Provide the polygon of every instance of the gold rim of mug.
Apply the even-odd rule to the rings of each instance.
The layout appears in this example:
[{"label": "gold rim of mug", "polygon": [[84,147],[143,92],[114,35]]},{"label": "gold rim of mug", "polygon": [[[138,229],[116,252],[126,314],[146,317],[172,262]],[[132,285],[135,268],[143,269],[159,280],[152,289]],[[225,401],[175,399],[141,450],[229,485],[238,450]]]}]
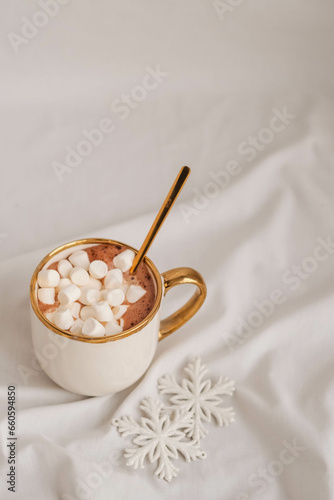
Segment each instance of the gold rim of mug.
[{"label": "gold rim of mug", "polygon": [[96,344],[119,340],[132,335],[139,331],[152,321],[159,309],[162,297],[162,284],[161,275],[151,260],[147,257],[143,258],[153,274],[155,279],[157,290],[156,300],[152,309],[148,315],[138,324],[122,332],[113,335],[93,338],[86,336],[79,336],[58,328],[43,316],[38,306],[36,290],[38,272],[43,268],[48,261],[53,257],[65,250],[81,245],[110,244],[122,245],[132,250],[136,253],[139,251],[129,245],[118,241],[102,238],[88,238],[73,241],[60,246],[53,250],[43,258],[36,268],[32,276],[30,284],[30,301],[35,314],[42,323],[48,328],[57,334],[78,341]]}]

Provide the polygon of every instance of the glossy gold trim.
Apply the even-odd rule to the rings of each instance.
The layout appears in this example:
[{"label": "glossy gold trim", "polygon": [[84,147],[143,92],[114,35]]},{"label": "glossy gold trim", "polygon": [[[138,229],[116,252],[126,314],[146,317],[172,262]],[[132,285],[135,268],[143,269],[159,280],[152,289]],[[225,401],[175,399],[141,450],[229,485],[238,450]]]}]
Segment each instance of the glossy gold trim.
[{"label": "glossy gold trim", "polygon": [[38,273],[43,267],[48,262],[55,256],[63,251],[80,245],[111,244],[124,245],[137,253],[137,250],[131,246],[118,241],[101,238],[90,238],[73,241],[58,247],[45,256],[35,269],[30,284],[30,299],[33,310],[39,320],[48,328],[57,334],[70,339],[93,344],[100,344],[125,338],[139,331],[150,323],[160,308],[162,297],[162,280],[159,272],[153,263],[149,258],[145,257],[144,260],[153,274],[156,282],[157,292],[156,300],[152,309],[148,315],[144,320],[133,327],[120,333],[105,337],[92,338],[87,336],[76,336],[69,332],[58,328],[45,318],[39,309],[36,294],[37,277]]},{"label": "glossy gold trim", "polygon": [[130,274],[134,274],[136,270],[141,261],[146,254],[166,218],[180,193],[191,171],[189,167],[185,166],[180,169],[180,170],[162,205],[146,237],[133,262],[132,266],[130,270]]},{"label": "glossy gold trim", "polygon": [[181,267],[162,273],[162,275],[164,282],[164,295],[172,288],[175,286],[185,284],[192,284],[198,287],[190,299],[180,308],[174,313],[161,321],[159,336],[159,341],[165,338],[178,329],[190,319],[199,309],[202,305],[206,297],[207,289],[202,276],[196,271],[191,268]]}]

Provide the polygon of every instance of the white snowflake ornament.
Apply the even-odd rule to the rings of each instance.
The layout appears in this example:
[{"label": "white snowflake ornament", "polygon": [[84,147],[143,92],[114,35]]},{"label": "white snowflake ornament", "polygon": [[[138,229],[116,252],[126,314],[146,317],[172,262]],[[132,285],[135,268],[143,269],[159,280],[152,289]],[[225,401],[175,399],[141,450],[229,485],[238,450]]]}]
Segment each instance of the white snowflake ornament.
[{"label": "white snowflake ornament", "polygon": [[131,441],[137,447],[125,450],[126,465],[133,467],[135,469],[144,467],[145,458],[147,457],[151,463],[157,462],[157,467],[155,473],[158,477],[170,482],[173,477],[176,477],[179,470],[170,459],[177,459],[181,453],[187,462],[199,458],[205,458],[206,454],[200,450],[199,445],[194,439],[190,440],[184,440],[187,431],[189,432],[193,425],[193,418],[190,412],[181,410],[177,408],[170,413],[166,413],[164,404],[160,401],[151,398],[147,398],[142,401],[140,408],[147,417],[142,417],[139,424],[130,416],[112,419],[112,424],[116,426],[119,432],[123,436],[127,436],[132,435],[137,436]]},{"label": "white snowflake ornament", "polygon": [[158,388],[161,394],[168,394],[173,395],[168,399],[171,404],[171,409],[192,414],[193,420],[193,425],[184,430],[186,436],[196,441],[198,441],[205,436],[208,432],[203,423],[204,422],[210,422],[213,415],[219,426],[227,426],[234,421],[235,414],[232,407],[226,408],[219,406],[223,401],[221,395],[232,395],[235,389],[235,382],[227,377],[220,377],[218,381],[213,384],[209,378],[204,380],[204,376],[208,371],[205,366],[201,364],[201,358],[197,357],[184,368],[189,377],[182,380],[181,384],[178,383],[173,375],[165,375],[158,380]]}]

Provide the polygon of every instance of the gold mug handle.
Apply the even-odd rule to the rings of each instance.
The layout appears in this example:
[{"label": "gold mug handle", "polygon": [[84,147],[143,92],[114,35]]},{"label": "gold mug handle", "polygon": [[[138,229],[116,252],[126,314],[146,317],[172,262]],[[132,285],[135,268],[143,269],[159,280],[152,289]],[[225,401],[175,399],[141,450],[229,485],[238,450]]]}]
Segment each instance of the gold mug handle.
[{"label": "gold mug handle", "polygon": [[172,288],[175,286],[185,284],[192,284],[198,287],[190,299],[180,308],[174,313],[161,321],[159,336],[159,341],[165,338],[181,327],[184,324],[200,309],[205,299],[207,291],[205,282],[200,274],[192,268],[180,267],[161,273],[164,281],[164,296]]}]

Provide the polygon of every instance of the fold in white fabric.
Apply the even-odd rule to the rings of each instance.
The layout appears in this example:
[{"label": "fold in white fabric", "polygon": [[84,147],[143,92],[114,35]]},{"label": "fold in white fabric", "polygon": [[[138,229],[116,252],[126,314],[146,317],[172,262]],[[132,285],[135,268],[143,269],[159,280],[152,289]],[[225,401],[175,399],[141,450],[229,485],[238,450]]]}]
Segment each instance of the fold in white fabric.
[{"label": "fold in white fabric", "polygon": [[[334,498],[330,472],[333,467],[334,314],[333,301],[334,252],[333,201],[333,162],[326,136],[330,131],[313,120],[301,135],[284,148],[265,150],[251,168],[244,160],[239,173],[232,176],[226,188],[211,176],[174,209],[149,253],[160,271],[180,266],[190,266],[202,273],[207,283],[208,295],[204,306],[192,320],[159,345],[153,363],[141,380],[131,388],[113,396],[85,398],[67,392],[56,385],[41,370],[33,355],[29,319],[28,285],[33,269],[49,248],[1,262],[0,273],[4,293],[0,305],[2,326],[1,383],[1,433],[7,437],[6,410],[7,385],[17,387],[18,474],[16,498],[48,500],[82,498],[107,499],[169,498],[180,499],[197,498],[243,500],[257,498],[308,500]],[[194,355],[201,357],[212,378],[224,375],[236,380],[236,393],[229,401],[236,411],[236,422],[225,430],[210,423],[210,432],[201,443],[209,458],[188,464],[181,459],[175,463],[180,469],[179,477],[169,484],[153,476],[153,467],[150,463],[142,470],[133,471],[125,466],[121,450],[130,447],[130,440],[121,438],[110,424],[112,417],[127,414],[139,417],[138,405],[143,397],[157,395],[157,378],[166,373],[178,374],[187,361]],[[155,215],[151,214],[85,236],[108,237],[126,242],[138,248]],[[190,292],[181,288],[166,297],[164,314],[176,309]],[[2,441],[1,478],[8,472],[6,442]],[[1,498],[14,498],[1,479]],[[223,179],[226,166],[214,170],[217,178]]]}]

